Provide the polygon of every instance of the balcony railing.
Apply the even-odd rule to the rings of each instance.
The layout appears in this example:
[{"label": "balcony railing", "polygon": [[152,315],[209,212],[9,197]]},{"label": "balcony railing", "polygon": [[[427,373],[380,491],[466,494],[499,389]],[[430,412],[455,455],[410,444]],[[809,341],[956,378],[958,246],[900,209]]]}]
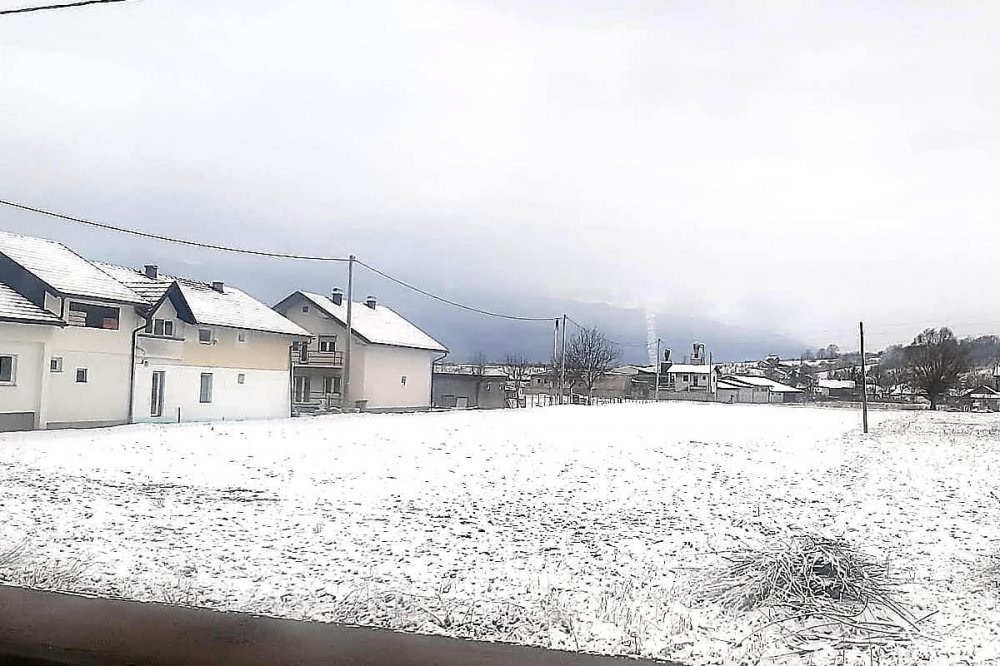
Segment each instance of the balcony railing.
[{"label": "balcony railing", "polygon": [[292,351],[292,360],[295,365],[305,365],[321,367],[343,367],[344,363],[344,352],[340,351],[321,351],[309,349],[297,349]]}]

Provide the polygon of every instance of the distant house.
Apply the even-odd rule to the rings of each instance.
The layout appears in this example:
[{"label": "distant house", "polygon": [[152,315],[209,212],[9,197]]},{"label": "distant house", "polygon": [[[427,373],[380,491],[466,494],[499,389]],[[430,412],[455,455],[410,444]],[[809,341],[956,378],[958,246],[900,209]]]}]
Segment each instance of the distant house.
[{"label": "distant house", "polygon": [[274,309],[309,332],[312,339],[300,343],[293,354],[293,406],[297,414],[325,410],[354,409],[374,411],[404,411],[429,409],[431,405],[432,364],[447,354],[447,348],[408,320],[370,296],[365,301],[352,303],[352,349],[349,390],[345,396],[345,366],[347,304],[342,291],[334,289],[329,296],[303,291],[294,292],[277,304]]},{"label": "distant house", "polygon": [[127,423],[134,333],[146,324],[139,312],[147,303],[143,298],[59,242],[0,231],[0,359],[0,431],[31,428],[92,427]]},{"label": "distant house", "polygon": [[967,411],[986,411],[995,412],[1000,411],[1000,392],[986,385],[981,385],[964,391],[959,395],[958,402],[961,408]]},{"label": "distant house", "polygon": [[495,409],[519,406],[517,385],[508,376],[506,371],[498,367],[481,367],[469,365],[435,365],[433,375],[433,390],[432,405],[439,408],[458,409]]},{"label": "distant house", "polygon": [[817,395],[825,398],[838,399],[854,399],[856,390],[856,384],[854,380],[819,379],[816,384],[816,389]]},{"label": "distant house", "polygon": [[716,383],[716,401],[726,403],[765,404],[770,402],[770,389],[766,386],[760,386],[741,381],[737,377],[726,376],[718,379]]},{"label": "distant house", "polygon": [[133,422],[163,422],[286,417],[290,415],[290,348],[296,341],[310,339],[308,332],[241,290],[221,282],[208,283],[160,274],[157,266],[147,265],[141,270],[100,263],[99,268],[143,297],[146,303],[144,327],[136,335],[134,383],[131,411]]},{"label": "distant house", "polygon": [[774,403],[795,403],[802,402],[805,394],[802,390],[765,377],[753,376],[727,376],[725,379],[767,389],[768,393],[768,401]]}]

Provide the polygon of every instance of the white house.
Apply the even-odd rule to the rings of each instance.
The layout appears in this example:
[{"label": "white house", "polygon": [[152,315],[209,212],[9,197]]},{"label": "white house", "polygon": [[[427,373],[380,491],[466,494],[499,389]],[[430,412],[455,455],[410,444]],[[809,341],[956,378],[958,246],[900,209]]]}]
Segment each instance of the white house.
[{"label": "white house", "polygon": [[101,269],[142,296],[147,304],[145,326],[137,333],[131,414],[132,422],[165,422],[284,417],[290,415],[290,348],[295,341],[309,339],[308,333],[264,304],[238,289],[220,282],[207,283],[159,274],[157,266],[149,265],[140,270],[99,263]]},{"label": "white house", "polygon": [[299,345],[293,356],[293,402],[297,411],[335,410],[343,408],[376,411],[406,411],[430,408],[433,363],[447,355],[447,349],[422,330],[391,309],[378,304],[372,296],[362,303],[356,302],[352,305],[352,342],[349,393],[343,396],[347,309],[347,304],[341,290],[333,290],[330,296],[301,291],[294,292],[274,306],[275,310],[311,333],[313,339]]},{"label": "white house", "polygon": [[767,389],[768,397],[768,402],[777,403],[787,403],[802,402],[805,393],[799,389],[765,377],[749,375],[731,375],[724,378],[732,383],[739,383]]},{"label": "white house", "polygon": [[30,418],[34,428],[87,427],[128,423],[129,383],[134,334],[146,324],[136,309],[145,306],[143,298],[60,243],[0,231],[0,282],[3,286],[6,317],[0,320],[0,355],[8,360],[0,362],[0,373],[9,379],[0,382],[0,412],[7,413],[5,428],[21,428]]}]

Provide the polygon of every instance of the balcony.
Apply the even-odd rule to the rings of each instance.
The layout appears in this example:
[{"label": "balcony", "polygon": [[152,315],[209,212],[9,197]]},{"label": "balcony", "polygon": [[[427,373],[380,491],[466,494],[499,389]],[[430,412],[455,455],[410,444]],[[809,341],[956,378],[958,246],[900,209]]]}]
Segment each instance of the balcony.
[{"label": "balcony", "polygon": [[294,349],[292,352],[292,361],[294,365],[299,366],[324,367],[327,368],[341,368],[344,364],[344,352],[340,351],[323,351],[308,349]]}]

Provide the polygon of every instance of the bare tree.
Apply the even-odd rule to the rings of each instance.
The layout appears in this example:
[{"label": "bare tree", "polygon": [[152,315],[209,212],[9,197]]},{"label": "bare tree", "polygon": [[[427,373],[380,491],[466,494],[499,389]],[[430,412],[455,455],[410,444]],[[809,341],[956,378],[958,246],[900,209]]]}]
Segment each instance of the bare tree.
[{"label": "bare tree", "polygon": [[474,378],[476,406],[478,408],[480,404],[481,396],[481,389],[485,379],[487,364],[486,356],[479,351],[470,358],[471,373]]},{"label": "bare tree", "polygon": [[587,387],[589,397],[593,395],[594,385],[613,368],[619,353],[617,347],[612,343],[595,327],[580,329],[567,344],[566,355],[566,362],[567,374],[571,374],[575,380]]},{"label": "bare tree", "polygon": [[523,384],[528,378],[528,371],[530,364],[525,356],[519,353],[508,353],[503,364],[504,370],[507,377],[513,384],[515,388],[515,396],[519,403],[521,396]]},{"label": "bare tree", "polygon": [[958,385],[961,374],[969,368],[969,357],[968,350],[960,344],[950,329],[943,327],[939,329],[929,328],[917,336],[911,344],[903,350],[908,377],[914,388],[924,391],[931,404],[931,410],[936,409],[940,399],[950,389]]}]

